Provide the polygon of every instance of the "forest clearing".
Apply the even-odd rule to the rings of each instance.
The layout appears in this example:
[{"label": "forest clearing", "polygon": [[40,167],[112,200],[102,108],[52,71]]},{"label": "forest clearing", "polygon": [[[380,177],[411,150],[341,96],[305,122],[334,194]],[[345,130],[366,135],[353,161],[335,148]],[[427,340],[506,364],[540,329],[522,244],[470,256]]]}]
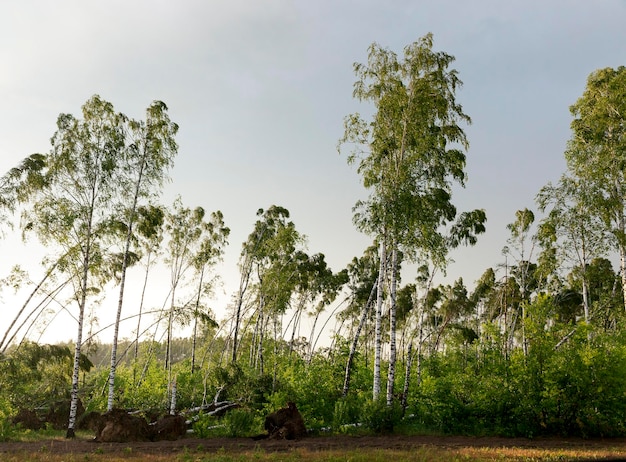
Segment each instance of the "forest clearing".
[{"label": "forest clearing", "polygon": [[[456,98],[462,83],[451,54],[434,50],[434,36],[428,33],[398,53],[372,42],[365,63],[355,63],[353,97],[371,113],[346,115],[338,151],[356,170],[368,195],[353,206],[353,223],[372,243],[340,270],[331,269],[323,253],[310,253],[304,235],[281,204],[258,209],[254,226],[241,246],[238,287],[219,320],[210,305],[231,231],[222,212],[187,206],[179,195],[170,206],[159,201],[178,152],[178,129],[164,101],[150,103],[142,120],[128,117],[97,94],[86,101],[79,116],[60,113],[48,152],[31,154],[0,178],[0,223],[46,250],[38,271],[28,272],[17,262],[0,286],[21,300],[0,339],[0,452],[9,457],[31,457],[35,460],[98,460],[104,457],[193,460],[260,458],[266,460],[329,458],[363,460],[397,458],[409,460],[575,460],[626,457],[626,66],[591,71],[583,94],[570,106],[572,134],[564,154],[568,171],[536,192],[536,209],[514,210],[503,252],[505,264],[487,268],[472,290],[461,278],[450,284],[436,284],[436,275],[447,270],[452,250],[476,244],[486,230],[486,209],[458,210],[456,198],[466,181],[467,127],[472,121]],[[58,315],[70,315],[74,342],[44,345],[36,339]],[[105,292],[115,294],[116,304],[106,306],[115,321],[109,326],[99,326]],[[157,287],[167,289],[164,301],[149,305],[146,296]],[[178,424],[175,434],[155,431],[165,419]],[[156,267],[168,274],[165,283],[151,280]],[[130,299],[126,288],[132,274],[137,297]],[[65,431],[65,438],[44,439],[51,431]],[[405,281],[406,267],[414,268],[414,280]],[[85,427],[95,432],[96,442],[84,437]],[[330,338],[327,346],[318,343],[323,331]],[[332,331],[324,320],[326,315],[336,323]],[[125,338],[119,327],[130,327]]]}]

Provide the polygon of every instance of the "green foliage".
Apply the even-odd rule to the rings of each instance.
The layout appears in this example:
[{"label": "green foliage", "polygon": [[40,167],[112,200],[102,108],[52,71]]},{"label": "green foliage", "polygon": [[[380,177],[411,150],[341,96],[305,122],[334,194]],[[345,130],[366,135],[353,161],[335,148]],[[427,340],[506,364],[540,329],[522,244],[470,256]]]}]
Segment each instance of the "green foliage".
[{"label": "green foliage", "polygon": [[[71,380],[71,375],[73,360],[73,353],[68,345],[41,345],[31,342],[25,342],[21,346],[10,349],[0,364],[0,388],[5,392],[1,395],[17,408],[23,408],[32,409],[38,406],[45,406],[55,401],[68,399]],[[93,365],[85,355],[81,355],[79,364],[83,373],[90,371]]]},{"label": "green foliage", "polygon": [[201,414],[198,419],[193,425],[193,430],[195,435],[200,438],[204,438],[221,436],[234,437],[248,437],[260,434],[263,430],[263,419],[255,412],[248,409],[235,409],[228,412],[222,417],[217,417],[205,414]]},{"label": "green foliage", "polygon": [[334,410],[332,420],[332,428],[335,433],[352,433],[358,430],[358,425],[362,423],[361,421],[363,413],[363,403],[366,402],[370,395],[369,390],[368,393],[361,393],[357,394],[353,393],[346,397],[342,397],[335,402]]},{"label": "green foliage", "polygon": [[402,411],[400,407],[397,403],[390,406],[382,399],[376,400],[369,400],[364,404],[361,416],[361,423],[365,429],[377,434],[391,434],[400,421],[402,416]]},{"label": "green foliage", "polygon": [[11,418],[14,413],[13,407],[5,396],[0,396],[0,442],[7,441],[12,438],[15,434],[16,428],[11,422]]},{"label": "green foliage", "polygon": [[251,411],[243,409],[234,409],[226,414],[222,419],[226,429],[227,435],[233,437],[248,437],[257,434],[259,434],[263,427],[261,418]]}]

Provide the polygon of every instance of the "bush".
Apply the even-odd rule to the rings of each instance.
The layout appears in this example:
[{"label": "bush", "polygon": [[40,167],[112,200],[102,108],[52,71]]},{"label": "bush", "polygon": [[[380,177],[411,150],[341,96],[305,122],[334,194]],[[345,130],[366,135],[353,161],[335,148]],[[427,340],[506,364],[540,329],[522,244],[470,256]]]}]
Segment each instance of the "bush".
[{"label": "bush", "polygon": [[256,417],[253,413],[247,410],[239,409],[235,409],[226,414],[223,419],[227,435],[231,437],[246,437],[260,433],[261,429],[260,419]]},{"label": "bush", "polygon": [[255,413],[249,410],[239,409],[235,409],[228,412],[227,414],[220,418],[202,413],[192,427],[195,435],[200,438],[205,438],[218,436],[239,437],[247,437],[261,433],[262,425],[261,419],[255,415]]},{"label": "bush", "polygon": [[386,433],[392,433],[395,426],[401,421],[402,415],[402,408],[397,404],[387,405],[386,400],[384,399],[379,399],[375,401],[369,400],[364,407],[362,415],[362,423],[364,428],[377,434]]},{"label": "bush", "polygon": [[201,413],[196,421],[192,424],[192,428],[195,435],[199,438],[207,438],[210,436],[217,435],[218,432],[223,432],[223,425],[219,424],[218,420],[219,419],[213,416]]},{"label": "bush", "polygon": [[0,398],[0,441],[7,441],[15,436],[16,430],[14,426],[11,421],[11,414],[14,412],[9,402],[1,397]]},{"label": "bush", "polygon": [[360,422],[362,414],[364,398],[358,396],[350,396],[338,399],[335,403],[332,422],[333,432],[345,433],[348,428],[353,428],[362,422]]}]

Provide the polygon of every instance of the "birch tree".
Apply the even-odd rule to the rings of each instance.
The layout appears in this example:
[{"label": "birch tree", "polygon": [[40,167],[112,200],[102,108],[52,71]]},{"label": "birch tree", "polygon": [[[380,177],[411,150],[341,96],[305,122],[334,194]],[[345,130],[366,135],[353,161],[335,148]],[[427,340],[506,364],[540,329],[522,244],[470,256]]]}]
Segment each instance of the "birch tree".
[{"label": "birch tree", "polygon": [[[278,333],[277,317],[285,313],[289,306],[298,281],[297,272],[299,249],[305,238],[296,230],[293,222],[289,221],[289,211],[283,207],[273,205],[266,210],[260,208],[257,212],[258,218],[251,233],[243,244],[240,260],[241,281],[233,317],[232,362],[236,362],[239,345],[242,319],[247,311],[251,311],[250,318],[254,323],[254,330],[250,347],[250,363],[262,374],[264,370],[264,339],[269,322],[274,320],[274,334]],[[249,292],[247,300],[243,300],[245,292]]]},{"label": "birch tree", "polygon": [[121,223],[126,232],[124,236],[119,283],[119,294],[112,342],[109,381],[109,391],[107,405],[107,410],[112,410],[114,403],[115,381],[117,362],[117,352],[119,329],[123,305],[127,269],[130,262],[131,245],[134,238],[134,227],[138,218],[138,208],[142,201],[159,194],[160,189],[167,177],[167,172],[173,165],[173,160],[179,149],[174,139],[179,127],[171,121],[167,113],[167,107],[163,102],[155,101],[146,109],[146,121],[128,120],[126,134],[126,146],[123,153],[119,178],[119,186],[120,213],[126,218]]},{"label": "birch tree", "polygon": [[594,206],[592,200],[594,193],[587,182],[583,180],[577,180],[564,174],[557,185],[549,184],[542,188],[537,197],[537,202],[542,212],[548,211],[546,218],[542,221],[543,229],[552,231],[555,235],[554,239],[557,253],[556,258],[569,268],[578,267],[581,279],[584,319],[588,324],[590,315],[589,284],[588,267],[594,259],[605,256],[608,250],[607,232],[603,224],[597,215],[592,212]]},{"label": "birch tree", "polygon": [[350,302],[347,309],[339,317],[343,319],[349,318],[358,319],[356,326],[352,326],[353,333],[345,369],[342,396],[347,396],[350,384],[353,364],[357,351],[358,343],[363,329],[368,319],[377,290],[378,270],[378,254],[375,246],[371,246],[365,251],[363,256],[359,258],[354,257],[351,263],[347,266],[348,282],[348,287],[350,294]]},{"label": "birch tree", "polygon": [[[388,265],[386,255],[401,250],[407,259],[414,261],[434,260],[438,267],[444,268],[449,249],[461,243],[475,243],[475,235],[484,231],[485,213],[481,209],[457,216],[457,211],[451,200],[453,183],[464,187],[466,155],[468,141],[461,125],[472,122],[456,99],[456,92],[462,83],[455,70],[448,69],[455,58],[447,53],[433,51],[433,36],[429,34],[404,48],[404,58],[399,60],[395,53],[375,43],[369,47],[367,64],[354,64],[357,80],[354,85],[353,96],[360,101],[373,103],[375,110],[371,120],[366,122],[357,112],[345,118],[345,132],[338,146],[351,145],[352,150],[347,159],[350,164],[357,163],[357,172],[361,174],[364,187],[370,191],[369,199],[356,203],[354,221],[359,229],[377,238],[380,246],[379,288],[376,308],[377,326],[380,322],[383,299],[382,286]],[[380,393],[380,336],[377,335],[373,391],[373,398],[377,399]],[[392,302],[389,315],[393,318],[395,310]],[[387,392],[389,402],[393,386],[389,386]],[[388,268],[393,274],[397,268]]]},{"label": "birch tree", "polygon": [[140,246],[143,250],[145,267],[142,287],[139,304],[139,312],[137,318],[137,325],[135,335],[135,341],[134,362],[136,363],[138,356],[139,344],[139,340],[141,333],[141,326],[145,297],[149,274],[153,263],[158,257],[160,250],[160,246],[163,238],[165,210],[161,206],[150,205],[146,206],[140,206],[137,211],[138,212],[137,223],[137,236]]},{"label": "birch tree", "polygon": [[196,350],[196,343],[198,322],[201,317],[208,321],[208,316],[202,316],[201,309],[201,302],[202,296],[211,292],[214,282],[214,278],[210,278],[211,272],[216,264],[222,260],[225,248],[228,243],[228,237],[230,233],[230,229],[225,226],[223,215],[220,211],[212,213],[205,225],[205,229],[198,249],[193,259],[193,266],[197,276],[197,289],[193,312],[192,354],[191,363],[191,372],[193,373],[195,368]]},{"label": "birch tree", "polygon": [[588,211],[598,215],[612,238],[612,246],[619,254],[625,308],[626,310],[626,66],[621,66],[616,69],[606,68],[597,70],[588,77],[586,87],[582,96],[569,109],[574,118],[571,124],[572,136],[565,156],[569,170],[575,178],[588,181],[597,192],[593,199],[594,207]]},{"label": "birch tree", "polygon": [[[210,262],[213,263],[221,254],[222,247],[228,234],[228,228],[224,227],[222,212],[215,212],[207,222],[205,218],[206,212],[201,206],[193,209],[183,206],[182,201],[179,196],[174,202],[171,210],[166,213],[165,222],[165,228],[168,238],[166,262],[168,263],[170,271],[170,292],[169,296],[170,304],[167,314],[167,333],[165,367],[168,372],[168,381],[170,386],[174,385],[171,375],[172,365],[172,337],[174,325],[177,315],[182,314],[185,303],[180,304],[177,298],[179,288],[190,272]],[[216,245],[208,251],[205,246],[207,242]]]},{"label": "birch tree", "polygon": [[110,232],[110,212],[114,204],[121,152],[124,148],[124,132],[125,116],[115,112],[113,106],[95,95],[82,106],[82,121],[69,114],[61,114],[57,121],[57,130],[51,140],[52,148],[45,158],[45,181],[33,199],[33,205],[25,212],[23,224],[25,231],[33,231],[44,244],[58,246],[61,250],[60,268],[71,276],[73,281],[73,292],[71,296],[78,309],[69,421],[66,437],[74,438],[78,398],[81,352],[85,311],[90,295],[97,293],[104,284],[100,264],[104,259],[102,241]]}]

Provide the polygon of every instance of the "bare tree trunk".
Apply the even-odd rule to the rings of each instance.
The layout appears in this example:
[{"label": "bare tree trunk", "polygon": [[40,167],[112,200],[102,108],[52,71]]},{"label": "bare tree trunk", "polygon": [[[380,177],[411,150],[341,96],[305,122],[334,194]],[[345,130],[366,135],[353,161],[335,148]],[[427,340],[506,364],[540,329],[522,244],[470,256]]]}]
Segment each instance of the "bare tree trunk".
[{"label": "bare tree trunk", "polygon": [[381,365],[382,343],[382,315],[383,295],[385,272],[385,265],[386,253],[384,238],[380,242],[380,257],[378,282],[376,312],[375,329],[375,349],[374,366],[373,389],[373,400],[376,401],[379,397],[381,389]]},{"label": "bare tree trunk", "polygon": [[301,316],[304,306],[306,298],[302,296],[291,322],[293,323],[292,327],[291,338],[289,344],[289,356],[291,356],[293,352],[293,349],[295,341],[295,336],[297,331],[300,324]]},{"label": "bare tree trunk", "polygon": [[276,390],[277,379],[278,369],[278,316],[274,314],[273,318],[274,328],[274,350],[273,367],[272,390],[273,394]]},{"label": "bare tree trunk", "polygon": [[369,311],[372,304],[374,294],[378,286],[374,285],[370,293],[368,300],[363,308],[359,324],[354,335],[347,361],[345,372],[342,396],[346,397],[348,393],[351,375],[352,366],[358,343],[361,331],[366,322]]},{"label": "bare tree trunk", "polygon": [[171,295],[171,303],[169,312],[168,316],[167,335],[166,347],[165,368],[167,372],[168,390],[172,383],[172,356],[173,358],[172,349],[172,334],[174,317],[175,301],[175,290],[173,287]]},{"label": "bare tree trunk", "polygon": [[619,256],[620,270],[622,277],[622,294],[624,297],[624,310],[626,310],[626,249],[620,245],[619,250]]},{"label": "bare tree trunk", "polygon": [[79,305],[79,312],[77,334],[75,346],[73,371],[71,389],[70,410],[68,426],[66,434],[66,438],[75,438],[75,427],[77,415],[78,403],[78,394],[82,341],[83,327],[88,285],[90,260],[93,214],[93,203],[89,215],[85,246],[84,250],[83,267]]},{"label": "bare tree trunk", "polygon": [[417,361],[418,359],[417,366],[417,381],[416,381],[418,388],[421,383],[421,365],[422,365],[421,361],[423,349],[423,324],[424,310],[422,310],[418,322],[418,342]]},{"label": "bare tree trunk", "polygon": [[[315,351],[318,342],[326,327],[328,323],[334,316],[340,307],[346,300],[345,300],[339,304],[332,312],[328,318],[326,320],[319,331],[312,345],[312,350]],[[333,354],[333,347],[335,340],[336,339],[333,339],[330,346],[331,354]],[[340,329],[338,329],[336,334],[338,337],[340,330]]]},{"label": "bare tree trunk", "polygon": [[[38,303],[36,307],[32,309],[5,343],[0,351],[0,353],[5,353],[9,345],[10,346],[30,318],[35,315],[25,332],[22,339],[26,338],[30,330],[41,314],[44,308],[48,306],[54,299],[55,295],[59,293],[69,282],[69,279],[68,279],[56,287],[49,293],[47,293],[44,299]],[[39,314],[34,314],[39,310]]]},{"label": "bare tree trunk", "polygon": [[132,207],[131,207],[125,244],[122,263],[118,304],[112,343],[110,369],[109,378],[109,392],[107,406],[108,411],[112,410],[113,406],[115,386],[115,380],[117,361],[117,350],[119,331],[119,326],[122,312],[129,252],[132,238],[134,222],[136,217],[137,206],[141,189],[142,181],[147,159],[147,153],[144,147],[135,185]]},{"label": "bare tree trunk", "polygon": [[58,259],[52,267],[47,270],[44,276],[41,280],[31,292],[22,306],[6,330],[3,337],[0,341],[0,347],[2,352],[5,352],[7,346],[5,342],[11,330],[14,326],[34,296],[40,289],[48,278],[52,275],[58,264]]},{"label": "bare tree trunk", "polygon": [[237,359],[237,355],[239,327],[241,320],[241,311],[243,303],[243,298],[248,286],[252,269],[250,264],[245,266],[247,267],[243,269],[242,278],[241,278],[237,302],[235,310],[233,333],[233,338],[231,362],[235,364]]},{"label": "bare tree trunk", "polygon": [[410,379],[413,357],[412,351],[413,349],[413,343],[411,342],[408,346],[405,373],[404,381],[404,385],[401,400],[402,412],[403,416],[407,408]]},{"label": "bare tree trunk", "polygon": [[194,323],[192,341],[191,369],[191,374],[193,375],[195,368],[196,353],[197,335],[198,313],[200,302],[204,272],[204,265],[201,270],[195,306],[194,319]]},{"label": "bare tree trunk", "polygon": [[175,291],[172,291],[172,298],[168,315],[167,332],[166,346],[165,365],[165,369],[169,371],[172,356],[171,347],[172,334],[174,313],[174,299]]},{"label": "bare tree trunk", "polygon": [[393,401],[393,396],[395,377],[396,355],[396,302],[397,280],[397,250],[394,245],[392,252],[391,272],[390,311],[390,352],[387,385],[387,405],[391,405]]},{"label": "bare tree trunk", "polygon": [[141,320],[143,312],[143,308],[148,278],[149,270],[151,261],[151,252],[149,251],[147,255],[146,269],[144,277],[143,285],[140,299],[138,316],[137,325],[136,338],[134,350],[133,377],[133,383],[137,384],[136,377],[136,367],[138,358]]},{"label": "bare tree trunk", "polygon": [[314,318],[314,320],[311,331],[309,339],[309,351],[308,355],[307,362],[310,363],[312,359],[315,345],[314,339],[314,335],[317,323],[318,320],[321,313],[322,312],[317,312]]},{"label": "bare tree trunk", "polygon": [[177,397],[177,383],[175,379],[171,384],[171,390],[170,411],[170,415],[175,415],[176,413]]}]

